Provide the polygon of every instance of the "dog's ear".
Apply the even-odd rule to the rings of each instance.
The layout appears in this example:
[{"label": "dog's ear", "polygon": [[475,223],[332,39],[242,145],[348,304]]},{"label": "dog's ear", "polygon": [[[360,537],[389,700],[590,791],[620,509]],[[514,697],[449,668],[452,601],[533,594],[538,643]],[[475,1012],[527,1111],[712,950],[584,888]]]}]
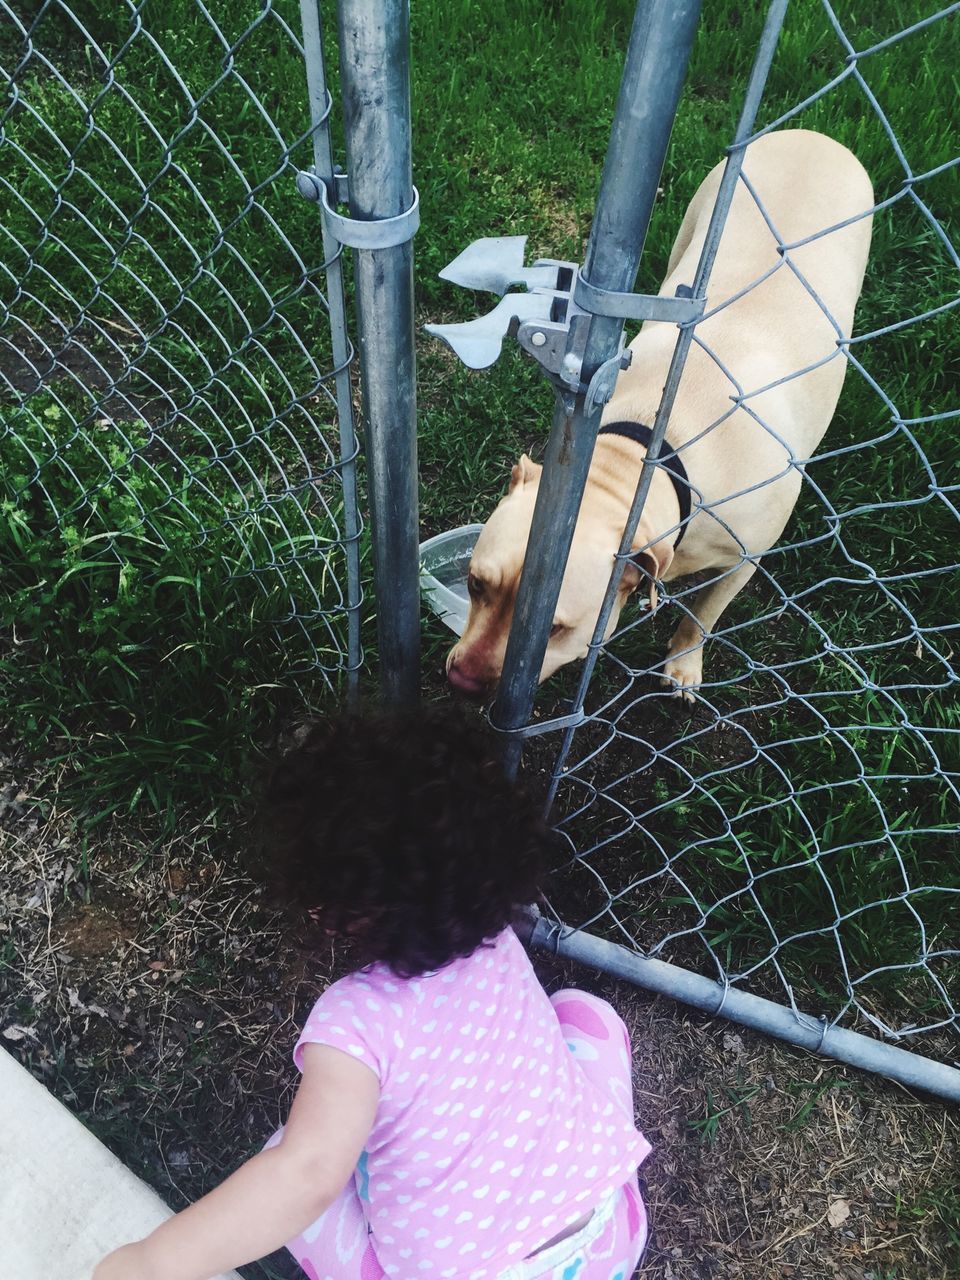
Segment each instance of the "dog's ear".
[{"label": "dog's ear", "polygon": [[625,566],[619,589],[626,596],[632,594],[645,582],[648,591],[649,606],[652,610],[656,608],[658,601],[656,581],[662,579],[673,558],[673,548],[667,540],[663,539],[652,546],[647,546],[641,551],[635,552],[632,559]]},{"label": "dog's ear", "polygon": [[539,479],[542,469],[542,465],[533,462],[525,452],[512,469],[508,493],[512,493],[518,488]]}]

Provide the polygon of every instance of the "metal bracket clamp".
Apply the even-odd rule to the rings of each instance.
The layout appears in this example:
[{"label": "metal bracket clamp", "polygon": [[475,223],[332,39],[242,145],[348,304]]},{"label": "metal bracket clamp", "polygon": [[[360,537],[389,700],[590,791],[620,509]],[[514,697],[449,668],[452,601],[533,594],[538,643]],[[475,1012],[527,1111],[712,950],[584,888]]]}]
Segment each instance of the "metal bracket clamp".
[{"label": "metal bracket clamp", "polygon": [[615,318],[661,321],[684,324],[698,320],[704,311],[705,299],[694,298],[689,286],[679,285],[675,297],[617,292],[599,288],[592,284],[578,271],[574,284],[572,294],[574,300],[583,310],[592,314]]},{"label": "metal bracket clamp", "polygon": [[413,238],[420,226],[419,195],[417,188],[413,187],[413,205],[403,213],[394,217],[368,220],[355,219],[338,213],[330,204],[331,193],[336,204],[346,203],[348,196],[348,174],[336,173],[329,183],[311,171],[299,171],[296,177],[297,190],[305,198],[319,204],[323,221],[329,234],[340,244],[362,249],[380,249],[392,247],[405,243]]}]

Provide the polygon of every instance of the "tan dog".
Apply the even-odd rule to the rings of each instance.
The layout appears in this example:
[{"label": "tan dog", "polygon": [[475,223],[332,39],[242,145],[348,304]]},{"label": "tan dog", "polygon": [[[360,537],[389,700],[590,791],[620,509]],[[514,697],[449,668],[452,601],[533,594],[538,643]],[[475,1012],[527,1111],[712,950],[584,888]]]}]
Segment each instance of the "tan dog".
[{"label": "tan dog", "polygon": [[[663,679],[685,695],[702,681],[702,647],[724,609],[755,573],[757,558],[775,544],[787,522],[802,485],[802,464],[819,445],[834,412],[847,368],[835,328],[788,264],[792,262],[828,310],[844,335],[849,337],[868,255],[872,220],[868,216],[791,250],[786,262],[746,186],[739,181],[710,281],[706,316],[694,332],[718,360],[693,343],[665,437],[685,465],[693,500],[692,515],[676,548],[681,510],[677,487],[663,466],[656,469],[634,543],[640,567],[628,563],[606,634],[612,634],[626,598],[648,577],[652,606],[656,603],[653,578],[666,582],[703,570],[719,571],[696,595],[669,644]],[[597,440],[540,679],[587,652],[645,455],[644,446],[620,434],[601,434]],[[873,208],[871,180],[852,153],[823,134],[796,129],[765,135],[747,149],[743,169],[782,240],[788,246]],[[525,454],[513,468],[510,487],[478,538],[471,562],[469,619],[462,637],[447,657],[450,683],[473,696],[489,692],[499,679],[541,471]],[[647,321],[632,344],[632,365],[620,375],[601,423],[653,423],[678,331],[673,324]],[[719,164],[702,183],[685,214],[660,293],[671,297],[679,284],[692,284],[723,169]],[[734,404],[741,393],[748,408]]]}]

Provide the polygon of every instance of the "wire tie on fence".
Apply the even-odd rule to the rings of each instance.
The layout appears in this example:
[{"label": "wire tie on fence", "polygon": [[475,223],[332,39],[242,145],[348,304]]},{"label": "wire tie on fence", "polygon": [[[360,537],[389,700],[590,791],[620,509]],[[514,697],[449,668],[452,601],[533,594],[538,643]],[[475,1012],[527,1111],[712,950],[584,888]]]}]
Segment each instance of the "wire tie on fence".
[{"label": "wire tie on fence", "polygon": [[[562,925],[555,921],[553,922],[547,922],[548,936],[548,944],[552,949],[554,956],[559,957],[563,931]],[[542,923],[545,919],[541,914],[539,918]]]},{"label": "wire tie on fence", "polygon": [[718,979],[718,985],[722,983],[722,990],[718,1005],[713,1011],[711,1016],[718,1017],[722,1015],[726,1000],[731,987],[728,977],[725,974],[722,979]]},{"label": "wire tie on fence", "polygon": [[821,1052],[827,1034],[830,1028],[830,1024],[825,1014],[817,1017],[800,1013],[794,1009],[794,1013],[801,1025],[813,1030],[815,1026],[819,1028],[819,1038],[817,1044],[811,1051],[815,1053]]},{"label": "wire tie on fence", "polygon": [[821,1015],[817,1020],[820,1025],[820,1035],[816,1049],[817,1054],[821,1052],[829,1027],[828,1020],[825,1015]]},{"label": "wire tie on fence", "polygon": [[331,193],[336,204],[346,201],[348,174],[337,174],[327,181],[308,169],[297,173],[296,178],[297,190],[304,198],[319,204],[323,222],[330,236],[341,244],[354,248],[372,250],[399,246],[413,239],[420,225],[419,191],[413,186],[413,203],[404,213],[390,218],[358,219],[337,213],[330,203]]}]

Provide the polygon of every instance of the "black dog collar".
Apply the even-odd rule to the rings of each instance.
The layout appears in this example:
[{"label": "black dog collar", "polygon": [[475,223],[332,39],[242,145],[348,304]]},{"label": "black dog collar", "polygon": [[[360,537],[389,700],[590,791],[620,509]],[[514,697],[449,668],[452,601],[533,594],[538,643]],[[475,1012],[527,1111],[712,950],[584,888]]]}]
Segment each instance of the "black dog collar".
[{"label": "black dog collar", "polygon": [[[656,461],[668,471],[677,496],[680,512],[680,528],[674,543],[674,549],[679,546],[685,534],[691,511],[691,498],[690,483],[686,469],[678,454],[672,448],[663,449]],[[600,429],[598,434],[616,434],[630,439],[648,449],[653,435],[652,429],[642,424],[624,421],[605,424]]]}]

